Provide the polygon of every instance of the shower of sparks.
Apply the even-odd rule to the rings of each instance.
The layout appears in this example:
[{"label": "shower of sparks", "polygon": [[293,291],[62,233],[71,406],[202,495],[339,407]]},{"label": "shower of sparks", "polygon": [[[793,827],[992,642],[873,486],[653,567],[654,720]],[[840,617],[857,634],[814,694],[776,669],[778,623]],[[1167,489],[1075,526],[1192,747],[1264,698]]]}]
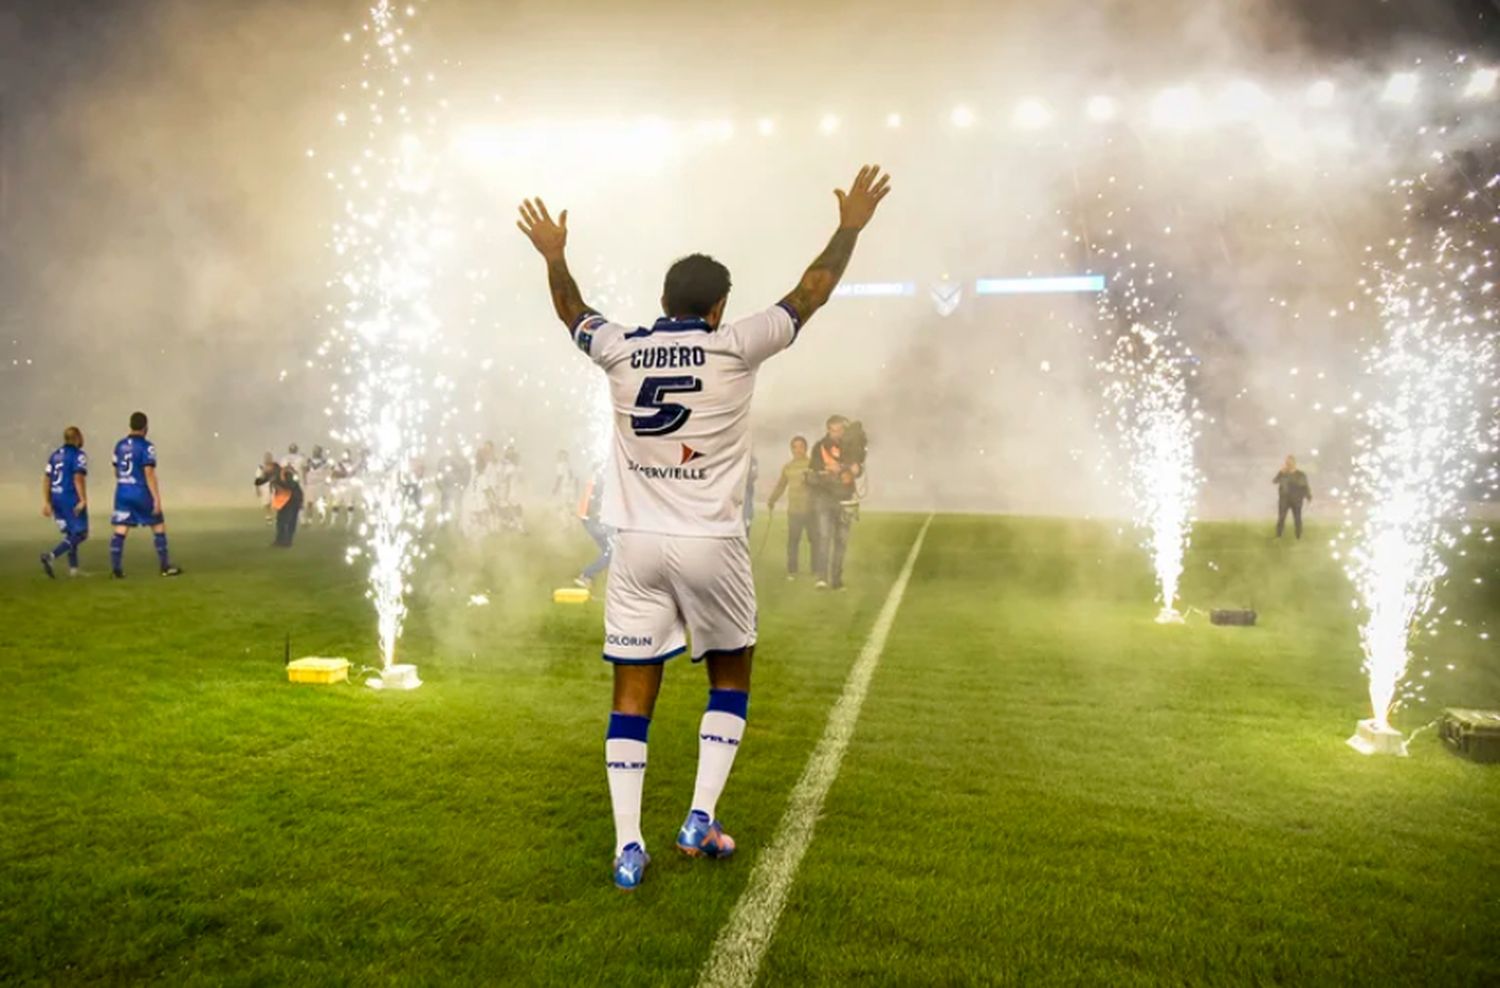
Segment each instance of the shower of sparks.
[{"label": "shower of sparks", "polygon": [[428,366],[441,355],[442,323],[430,302],[449,232],[439,183],[441,102],[434,92],[435,76],[417,69],[403,23],[416,16],[417,7],[380,1],[371,8],[361,36],[345,35],[345,41],[362,43],[362,70],[350,104],[334,118],[354,149],[345,164],[327,174],[342,203],[331,241],[338,274],[329,282],[338,300],[329,304],[330,334],[320,353],[337,367],[333,393],[340,439],[363,455],[361,545],[350,549],[350,562],[363,558],[369,565],[367,594],[376,610],[378,643],[384,668],[392,665],[405,618],[412,567],[425,551],[421,536],[428,497],[424,475],[429,431],[449,419],[453,383]]},{"label": "shower of sparks", "polygon": [[[587,459],[586,468],[591,471],[608,459],[612,443],[615,413],[608,381],[591,366],[585,364],[579,386],[583,392],[584,420],[582,424],[582,438]],[[624,284],[625,276],[606,268],[602,259],[595,263],[589,291],[601,311],[613,319],[627,322],[635,315],[634,296]]]},{"label": "shower of sparks", "polygon": [[1189,383],[1196,373],[1194,356],[1175,330],[1173,312],[1159,308],[1152,298],[1172,280],[1170,274],[1160,272],[1154,264],[1128,260],[1128,247],[1109,256],[1121,267],[1110,276],[1110,291],[1100,295],[1100,324],[1105,330],[1107,351],[1095,362],[1104,384],[1103,430],[1122,465],[1122,480],[1136,525],[1145,533],[1144,545],[1151,558],[1158,587],[1159,623],[1181,621],[1176,604],[1201,476],[1194,464],[1194,448],[1202,417]]},{"label": "shower of sparks", "polygon": [[[1391,184],[1409,221],[1430,230],[1389,241],[1388,259],[1378,263],[1365,287],[1380,311],[1382,336],[1364,353],[1365,392],[1372,397],[1360,416],[1362,431],[1356,455],[1344,525],[1335,550],[1358,592],[1353,606],[1363,614],[1360,636],[1374,722],[1383,728],[1403,703],[1421,698],[1424,682],[1408,678],[1413,635],[1432,628],[1442,611],[1433,607],[1435,594],[1448,572],[1445,560],[1464,531],[1463,504],[1467,492],[1496,489],[1500,378],[1497,370],[1494,230],[1500,221],[1492,200],[1500,175],[1484,189],[1470,188],[1456,204],[1439,205],[1444,196],[1424,177]],[[1452,163],[1438,155],[1432,181],[1452,179]]]}]

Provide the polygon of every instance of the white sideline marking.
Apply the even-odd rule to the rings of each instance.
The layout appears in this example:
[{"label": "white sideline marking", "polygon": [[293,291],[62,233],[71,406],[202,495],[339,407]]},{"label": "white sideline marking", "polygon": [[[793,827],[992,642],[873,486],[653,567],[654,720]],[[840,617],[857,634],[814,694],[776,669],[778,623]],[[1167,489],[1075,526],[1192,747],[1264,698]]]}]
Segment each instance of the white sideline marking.
[{"label": "white sideline marking", "polygon": [[801,860],[813,838],[815,824],[853,734],[873,674],[900,605],[933,516],[929,514],[920,531],[830,714],[824,732],[790,796],[789,802],[770,844],[757,862],[746,887],[715,942],[698,982],[700,988],[750,988],[756,979],[761,961],[774,933]]}]

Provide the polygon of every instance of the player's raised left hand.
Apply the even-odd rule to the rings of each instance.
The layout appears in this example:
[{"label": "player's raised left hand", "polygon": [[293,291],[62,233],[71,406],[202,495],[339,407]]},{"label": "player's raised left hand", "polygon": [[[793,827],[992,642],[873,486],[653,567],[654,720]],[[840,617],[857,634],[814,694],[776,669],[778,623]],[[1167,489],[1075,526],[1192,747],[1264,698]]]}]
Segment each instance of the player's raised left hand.
[{"label": "player's raised left hand", "polygon": [[549,259],[562,256],[565,249],[567,237],[567,210],[563,210],[555,222],[541,198],[524,200],[519,209],[521,218],[516,224],[544,257]]},{"label": "player's raised left hand", "polygon": [[44,503],[42,507],[42,516],[45,518],[53,518],[53,510],[50,503]]}]

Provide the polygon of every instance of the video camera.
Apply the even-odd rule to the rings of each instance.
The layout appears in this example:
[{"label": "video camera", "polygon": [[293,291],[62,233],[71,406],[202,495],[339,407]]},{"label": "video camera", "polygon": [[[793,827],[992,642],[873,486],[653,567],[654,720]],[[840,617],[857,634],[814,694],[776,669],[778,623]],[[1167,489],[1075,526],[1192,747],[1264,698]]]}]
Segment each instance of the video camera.
[{"label": "video camera", "polygon": [[832,495],[849,504],[859,500],[864,494],[862,482],[869,444],[868,436],[861,421],[847,421],[839,445],[841,470],[835,471],[815,471],[808,476],[807,482],[810,488],[828,495]]},{"label": "video camera", "polygon": [[841,460],[844,465],[863,467],[866,461],[868,450],[868,438],[862,422],[855,420],[847,423],[841,445],[842,455]]}]

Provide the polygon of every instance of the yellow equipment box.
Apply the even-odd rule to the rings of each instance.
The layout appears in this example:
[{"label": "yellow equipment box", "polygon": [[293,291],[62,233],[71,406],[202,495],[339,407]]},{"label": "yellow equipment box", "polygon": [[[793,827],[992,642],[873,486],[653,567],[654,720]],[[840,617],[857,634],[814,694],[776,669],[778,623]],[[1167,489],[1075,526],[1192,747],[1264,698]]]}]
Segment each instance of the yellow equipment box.
[{"label": "yellow equipment box", "polygon": [[567,587],[554,590],[553,599],[555,603],[578,604],[587,603],[591,598],[590,592],[587,588]]},{"label": "yellow equipment box", "polygon": [[347,681],[350,664],[347,659],[327,657],[305,657],[293,661],[287,664],[288,677],[290,682],[299,683],[330,684]]}]

